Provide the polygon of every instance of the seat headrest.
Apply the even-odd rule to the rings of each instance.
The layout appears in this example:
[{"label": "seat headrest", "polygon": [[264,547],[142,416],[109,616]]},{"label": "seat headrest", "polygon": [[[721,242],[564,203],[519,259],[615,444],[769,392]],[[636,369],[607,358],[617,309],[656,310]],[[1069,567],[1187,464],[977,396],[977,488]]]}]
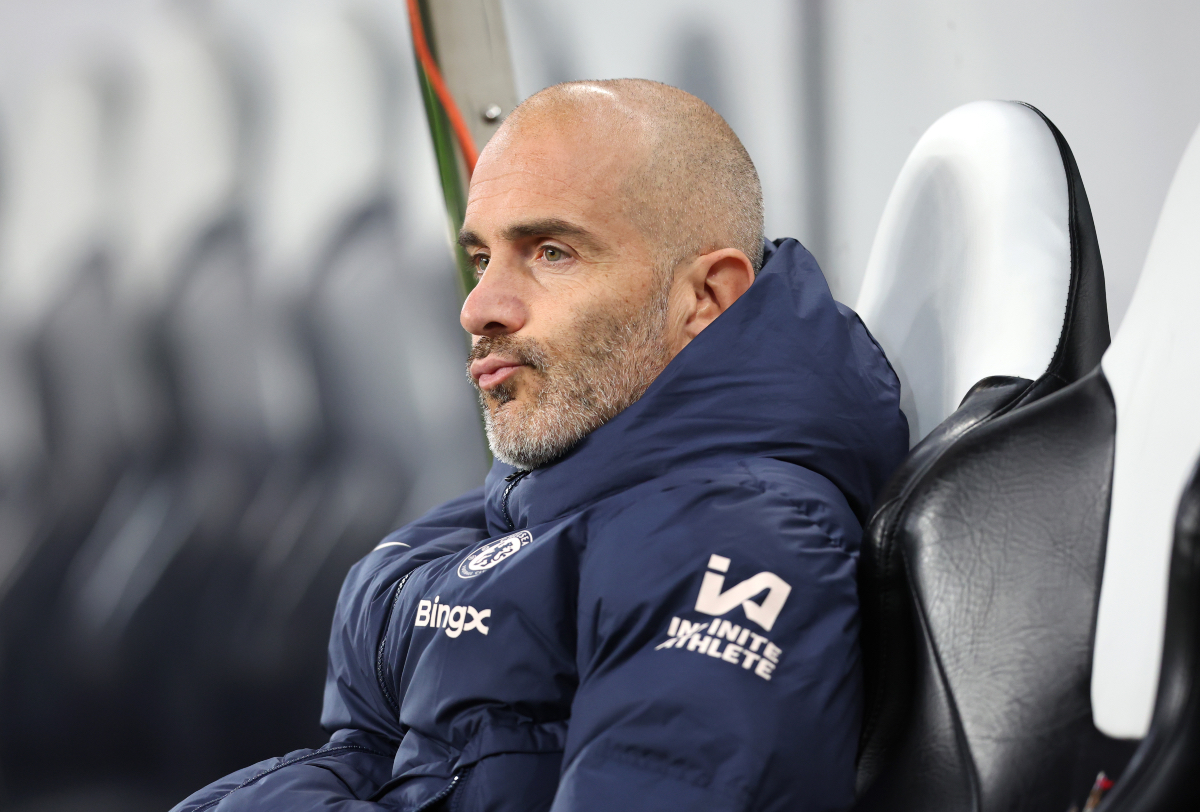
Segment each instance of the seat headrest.
[{"label": "seat headrest", "polygon": [[[908,417],[913,445],[954,411],[970,388],[984,377],[1002,375],[1037,380],[1047,372],[1066,338],[1065,323],[1074,276],[1080,274],[1076,230],[1094,238],[1085,196],[1068,148],[1052,125],[1033,108],[1013,101],[978,101],[957,108],[936,121],[920,139],[902,169],[887,204],[870,255],[856,309],[885,350],[902,383],[902,408]],[[1099,280],[1099,308],[1105,308],[1098,252],[1094,252],[1094,269],[1087,271]],[[1108,340],[1105,316],[1102,340],[1086,368],[1093,368]]]},{"label": "seat headrest", "polygon": [[1108,537],[1093,659],[1092,694],[1094,721],[1101,731],[1116,738],[1141,738],[1149,728],[1158,682],[1173,531],[1179,501],[1200,449],[1200,340],[1200,132],[1196,130],[1171,185],[1134,296],[1115,339],[1101,362],[1116,405],[1116,439]]}]

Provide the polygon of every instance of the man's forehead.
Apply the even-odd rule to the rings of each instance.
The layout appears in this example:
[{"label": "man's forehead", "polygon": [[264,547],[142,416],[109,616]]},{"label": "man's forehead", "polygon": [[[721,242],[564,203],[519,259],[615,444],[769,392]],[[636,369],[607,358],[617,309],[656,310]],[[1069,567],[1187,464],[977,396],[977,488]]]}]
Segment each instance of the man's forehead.
[{"label": "man's forehead", "polygon": [[481,229],[514,231],[516,225],[556,221],[593,232],[620,226],[619,220],[627,220],[622,201],[622,185],[628,173],[629,157],[613,147],[591,138],[575,138],[572,133],[555,130],[540,136],[537,132],[522,133],[481,157],[471,184],[467,210],[467,230]]},{"label": "man's forehead", "polygon": [[634,160],[631,149],[623,149],[619,139],[604,139],[576,125],[558,128],[530,128],[514,133],[495,149],[484,150],[471,187],[479,184],[519,186],[532,183],[536,189],[554,193],[571,189],[589,196],[614,191],[626,175]]}]

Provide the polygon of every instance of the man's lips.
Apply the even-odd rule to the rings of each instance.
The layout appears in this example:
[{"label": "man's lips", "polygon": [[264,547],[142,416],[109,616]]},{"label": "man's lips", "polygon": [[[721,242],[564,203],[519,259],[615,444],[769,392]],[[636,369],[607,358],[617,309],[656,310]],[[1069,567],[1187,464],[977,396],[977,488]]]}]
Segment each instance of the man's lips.
[{"label": "man's lips", "polygon": [[524,366],[518,361],[500,358],[493,356],[489,356],[472,362],[470,366],[470,374],[481,390],[486,390],[492,388],[505,380]]}]

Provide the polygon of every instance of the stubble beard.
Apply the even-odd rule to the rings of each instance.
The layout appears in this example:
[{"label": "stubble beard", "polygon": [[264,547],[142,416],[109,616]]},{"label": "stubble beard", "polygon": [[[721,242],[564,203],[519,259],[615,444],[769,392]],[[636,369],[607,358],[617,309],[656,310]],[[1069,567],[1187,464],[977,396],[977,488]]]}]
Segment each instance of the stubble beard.
[{"label": "stubble beard", "polygon": [[571,343],[550,350],[531,338],[512,336],[483,337],[474,345],[468,362],[495,352],[526,365],[520,373],[526,377],[526,398],[516,399],[516,386],[507,380],[485,392],[478,389],[488,442],[495,458],[519,469],[531,470],[553,462],[573,448],[579,441],[637,401],[670,361],[666,337],[670,284],[662,284],[641,312],[615,313],[598,308],[577,315]]}]

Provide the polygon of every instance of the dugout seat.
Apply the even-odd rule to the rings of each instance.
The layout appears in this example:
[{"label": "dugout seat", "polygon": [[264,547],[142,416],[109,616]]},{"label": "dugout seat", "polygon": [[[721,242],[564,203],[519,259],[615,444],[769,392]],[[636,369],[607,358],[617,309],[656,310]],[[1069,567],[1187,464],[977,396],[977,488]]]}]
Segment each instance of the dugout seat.
[{"label": "dugout seat", "polygon": [[47,78],[32,91],[27,105],[12,110],[9,172],[5,176],[4,299],[21,366],[32,371],[33,395],[44,440],[41,470],[29,490],[6,494],[5,519],[13,531],[1,540],[9,561],[0,595],[0,781],[14,794],[52,774],[45,753],[62,752],[62,730],[73,724],[70,712],[59,699],[70,678],[62,663],[56,603],[68,564],[118,482],[130,453],[119,380],[125,347],[111,296],[112,245],[105,227],[104,201],[109,189],[105,141],[111,134],[112,98],[94,71],[67,70]]},{"label": "dugout seat", "polygon": [[1175,524],[1164,619],[1161,631],[1163,647],[1159,680],[1149,732],[1141,743],[1122,778],[1116,783],[1104,806],[1105,812],[1181,812],[1195,808],[1195,776],[1200,773],[1200,648],[1196,641],[1200,638],[1200,468],[1198,464],[1183,491]]},{"label": "dugout seat", "polygon": [[1169,190],[1139,283],[1123,323],[1103,361],[1102,374],[1108,381],[1117,417],[1108,537],[1097,618],[1090,695],[1096,726],[1115,737],[1143,740],[1124,776],[1116,784],[1102,808],[1114,812],[1162,812],[1196,808],[1196,777],[1200,772],[1200,476],[1195,464],[1200,453],[1200,422],[1197,418],[1200,384],[1200,273],[1196,234],[1200,234],[1200,132],[1196,130]]},{"label": "dugout seat", "polygon": [[[215,776],[261,757],[255,753],[285,752],[297,742],[320,741],[319,720],[327,637],[337,586],[319,592],[310,588],[311,573],[325,565],[330,550],[309,542],[313,526],[346,518],[329,516],[326,495],[332,486],[328,458],[335,439],[329,432],[328,405],[308,329],[312,295],[329,243],[337,237],[342,224],[377,194],[383,135],[380,82],[369,48],[340,10],[321,8],[295,14],[276,30],[259,32],[267,54],[264,89],[269,95],[271,116],[262,122],[259,190],[249,235],[258,253],[247,273],[253,292],[256,328],[253,343],[259,355],[252,382],[266,420],[264,458],[272,467],[238,524],[239,543],[225,547],[220,568],[208,571],[206,589],[219,613],[203,618],[205,702],[217,710],[209,727],[213,743],[228,765],[212,771]],[[343,575],[351,562],[340,561]]]},{"label": "dugout seat", "polygon": [[[915,447],[885,490],[865,533],[859,573],[866,704],[859,759],[860,808],[932,809],[979,801],[984,809],[1017,808],[1028,798],[1070,797],[1072,770],[1094,778],[1090,760],[1076,766],[1051,759],[1046,729],[1062,730],[1079,721],[1077,691],[1086,696],[1087,644],[1100,548],[1067,553],[1076,538],[1102,537],[1103,511],[1089,495],[1105,477],[1103,443],[1109,426],[1086,409],[1078,413],[1064,399],[1063,387],[1087,379],[1110,341],[1102,267],[1086,194],[1070,149],[1061,134],[1038,110],[1017,102],[984,101],[959,107],[935,123],[916,145],[888,200],[856,308],[887,353],[902,382],[902,401]],[[1106,758],[1108,739],[1101,736],[1087,746]],[[1062,476],[1072,470],[1090,471],[1096,482]],[[1064,690],[1043,690],[1045,680],[1061,680]],[[1097,440],[1063,440],[1090,431]],[[1058,434],[1056,421],[1072,428]]]},{"label": "dugout seat", "polygon": [[1046,394],[1092,369],[1109,340],[1102,267],[1090,211],[1079,173],[1066,141],[1050,121],[1029,104],[981,100],[958,108],[936,121],[920,139],[902,168],[881,219],[855,308],[880,343],[902,382],[902,403],[914,445],[952,414],[975,383],[995,375],[1037,381],[1025,400]]}]

